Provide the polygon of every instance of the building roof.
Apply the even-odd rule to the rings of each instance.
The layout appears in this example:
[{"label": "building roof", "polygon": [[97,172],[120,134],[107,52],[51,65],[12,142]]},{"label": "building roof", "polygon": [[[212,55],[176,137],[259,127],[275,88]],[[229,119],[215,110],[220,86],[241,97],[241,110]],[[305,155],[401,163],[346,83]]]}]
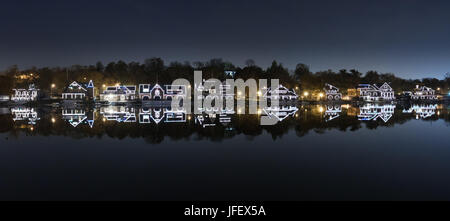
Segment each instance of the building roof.
[{"label": "building roof", "polygon": [[88,87],[89,83],[79,83],[75,81],[74,81],[66,87],[63,92],[64,93],[86,93],[87,91],[87,85]]}]

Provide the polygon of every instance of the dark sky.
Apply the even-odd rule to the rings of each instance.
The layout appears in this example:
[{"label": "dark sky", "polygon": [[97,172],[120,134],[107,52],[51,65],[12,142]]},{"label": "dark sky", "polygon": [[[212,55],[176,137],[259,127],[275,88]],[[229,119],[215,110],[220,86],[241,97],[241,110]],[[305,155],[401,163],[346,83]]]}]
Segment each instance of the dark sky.
[{"label": "dark sky", "polygon": [[355,68],[361,71],[376,70],[383,72],[392,72],[407,78],[437,77],[442,78],[446,72],[450,72],[450,3],[446,1],[418,1],[414,0],[394,1],[284,1],[247,1],[243,0],[209,1],[166,0],[162,1],[87,1],[83,0],[73,1],[23,1],[1,1],[0,12],[0,70],[17,63],[20,67],[80,64],[93,64],[98,61],[107,62],[120,60],[142,62],[146,57],[161,57],[168,63],[172,61],[203,61],[213,58],[221,58],[242,66],[247,58],[255,59],[257,65],[267,67],[274,58],[291,69],[298,63],[307,63],[313,71],[330,69]]}]

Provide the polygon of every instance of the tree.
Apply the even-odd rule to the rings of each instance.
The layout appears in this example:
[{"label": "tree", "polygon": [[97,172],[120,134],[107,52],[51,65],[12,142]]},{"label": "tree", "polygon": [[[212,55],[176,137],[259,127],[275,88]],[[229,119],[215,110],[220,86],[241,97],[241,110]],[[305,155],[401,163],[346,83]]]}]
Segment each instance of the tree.
[{"label": "tree", "polygon": [[296,68],[294,74],[294,78],[298,81],[300,81],[301,77],[306,75],[310,75],[311,73],[309,68],[310,67],[305,64],[300,63],[296,65]]},{"label": "tree", "polygon": [[98,61],[96,64],[96,70],[99,72],[103,72],[104,70],[104,64],[103,66],[102,62]]},{"label": "tree", "polygon": [[374,71],[368,71],[364,77],[363,80],[366,83],[379,83],[379,81],[380,81],[378,72]]},{"label": "tree", "polygon": [[245,62],[246,66],[249,67],[255,66],[255,61],[252,59],[247,59]]},{"label": "tree", "polygon": [[153,57],[155,58],[146,59],[144,62],[144,69],[146,76],[146,81],[149,81],[153,83],[157,83],[159,75],[163,73],[164,69],[164,61],[160,58]]}]

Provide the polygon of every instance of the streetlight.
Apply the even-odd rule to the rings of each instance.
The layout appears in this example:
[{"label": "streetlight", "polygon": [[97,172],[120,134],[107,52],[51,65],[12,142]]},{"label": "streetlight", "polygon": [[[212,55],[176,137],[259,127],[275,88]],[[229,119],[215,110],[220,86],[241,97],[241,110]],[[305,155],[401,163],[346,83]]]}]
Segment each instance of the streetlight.
[{"label": "streetlight", "polygon": [[54,96],[53,95],[53,88],[57,87],[56,86],[55,84],[51,84],[51,90],[50,97]]}]

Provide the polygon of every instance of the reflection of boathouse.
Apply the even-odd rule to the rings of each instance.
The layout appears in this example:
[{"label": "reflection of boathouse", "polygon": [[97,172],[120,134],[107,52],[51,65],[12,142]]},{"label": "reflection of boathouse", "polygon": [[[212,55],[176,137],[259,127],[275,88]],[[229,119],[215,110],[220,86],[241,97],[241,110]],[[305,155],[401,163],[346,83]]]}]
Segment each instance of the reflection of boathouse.
[{"label": "reflection of boathouse", "polygon": [[108,106],[106,107],[101,107],[100,109],[100,113],[103,117],[104,120],[109,121],[126,122],[124,123],[132,122],[136,122],[136,118],[135,109],[134,107],[116,106]]},{"label": "reflection of boathouse", "polygon": [[33,125],[37,123],[35,122],[41,119],[38,116],[37,110],[35,108],[25,107],[15,107],[11,108],[11,113],[13,117],[13,121],[29,121],[26,123]]},{"label": "reflection of boathouse", "polygon": [[298,109],[296,106],[275,106],[273,107],[269,107],[263,108],[263,112],[269,117],[274,117],[279,121],[281,121],[285,119],[290,116],[294,116]]},{"label": "reflection of boathouse", "polygon": [[139,111],[139,123],[144,124],[148,124],[152,122],[152,121],[157,124],[159,124],[164,118],[164,122],[169,123],[182,122],[186,122],[186,109],[182,107],[176,108],[162,108],[158,107],[160,108],[141,108]]},{"label": "reflection of boathouse", "polygon": [[342,110],[341,107],[341,105],[326,105],[326,109],[324,115],[326,123],[327,122],[339,117]]},{"label": "reflection of boathouse", "polygon": [[195,116],[195,123],[201,125],[203,128],[216,126],[216,122],[215,124],[216,118],[216,114],[207,114],[203,113]]},{"label": "reflection of boathouse", "polygon": [[186,109],[184,108],[166,108],[165,111],[165,121],[166,123],[181,122],[186,122]]},{"label": "reflection of boathouse", "polygon": [[372,120],[376,120],[380,118],[385,122],[386,122],[393,116],[395,108],[395,105],[391,104],[386,104],[382,105],[376,104],[367,103],[360,107],[360,114],[358,115],[358,119],[361,120],[365,121]]},{"label": "reflection of boathouse", "polygon": [[164,117],[164,115],[163,108],[153,108],[155,109],[149,108],[141,108],[139,112],[139,123],[144,124],[152,123],[150,122],[152,121],[158,124]]},{"label": "reflection of boathouse", "polygon": [[416,119],[423,118],[427,118],[432,116],[435,115],[437,107],[437,104],[413,104],[409,109],[405,109],[404,108],[403,113],[413,113],[413,111],[416,115]]},{"label": "reflection of boathouse", "polygon": [[67,108],[62,110],[62,118],[74,127],[76,127],[81,124],[88,124],[91,129],[94,125],[94,115],[95,111],[89,111],[87,112],[83,109],[69,108]]}]

